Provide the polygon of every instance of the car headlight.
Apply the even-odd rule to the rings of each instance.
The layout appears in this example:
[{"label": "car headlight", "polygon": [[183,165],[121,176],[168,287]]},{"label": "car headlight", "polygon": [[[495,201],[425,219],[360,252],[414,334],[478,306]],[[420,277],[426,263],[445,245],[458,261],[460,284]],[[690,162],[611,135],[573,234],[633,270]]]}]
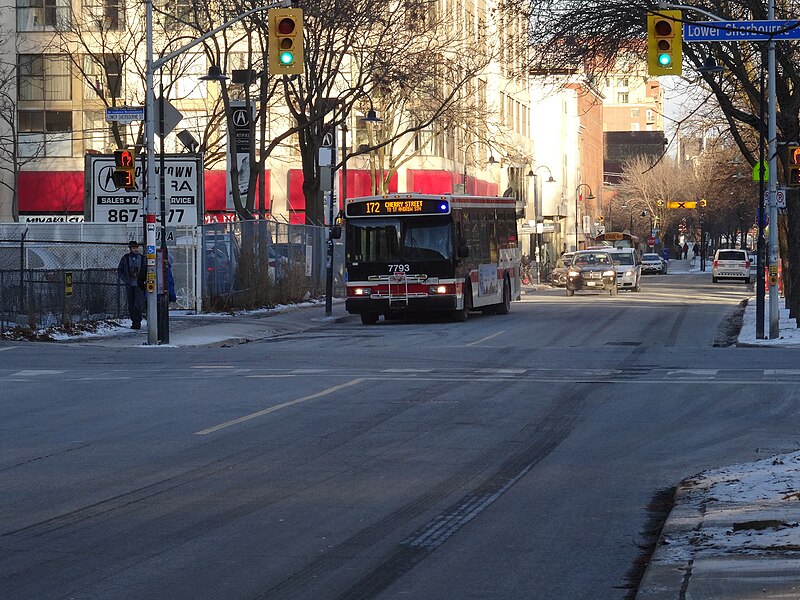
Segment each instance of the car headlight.
[{"label": "car headlight", "polygon": [[626,271],[625,274],[625,276],[632,276],[634,275],[633,271]]},{"label": "car headlight", "polygon": [[580,272],[578,271],[569,271],[568,274],[571,277],[576,277],[580,275]]},{"label": "car headlight", "polygon": [[613,276],[615,275],[615,271],[611,270],[607,270],[609,271],[604,271],[602,275],[605,277],[608,276]]}]

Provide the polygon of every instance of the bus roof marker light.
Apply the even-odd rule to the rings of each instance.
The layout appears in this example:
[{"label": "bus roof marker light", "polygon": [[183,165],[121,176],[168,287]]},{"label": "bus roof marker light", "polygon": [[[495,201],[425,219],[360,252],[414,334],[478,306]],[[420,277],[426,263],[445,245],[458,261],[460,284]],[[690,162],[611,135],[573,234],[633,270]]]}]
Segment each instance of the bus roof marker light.
[{"label": "bus roof marker light", "polygon": [[448,204],[446,202],[442,202],[440,205],[440,209],[442,212],[446,212],[448,208]]}]

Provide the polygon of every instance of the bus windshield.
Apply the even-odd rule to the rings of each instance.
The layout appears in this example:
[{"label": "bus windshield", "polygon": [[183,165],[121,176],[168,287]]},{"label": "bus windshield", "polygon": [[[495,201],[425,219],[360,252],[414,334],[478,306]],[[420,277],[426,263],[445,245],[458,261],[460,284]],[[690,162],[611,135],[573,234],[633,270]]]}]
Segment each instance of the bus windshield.
[{"label": "bus windshield", "polygon": [[452,230],[449,216],[431,216],[431,217],[350,219],[347,223],[346,248],[348,262],[379,262],[441,260],[451,259],[453,255]]}]

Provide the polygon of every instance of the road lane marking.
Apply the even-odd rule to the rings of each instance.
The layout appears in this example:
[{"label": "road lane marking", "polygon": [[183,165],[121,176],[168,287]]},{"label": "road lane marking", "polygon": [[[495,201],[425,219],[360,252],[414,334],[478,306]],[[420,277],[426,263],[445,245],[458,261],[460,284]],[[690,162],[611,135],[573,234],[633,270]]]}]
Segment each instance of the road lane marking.
[{"label": "road lane marking", "polygon": [[43,375],[58,375],[66,372],[62,370],[47,370],[43,369],[41,370],[27,370],[19,371],[10,375],[10,377],[33,377]]},{"label": "road lane marking", "polygon": [[505,332],[501,330],[490,335],[477,341],[466,344],[466,346],[474,346],[486,341],[487,341]]},{"label": "road lane marking", "polygon": [[206,435],[220,430],[282,409],[297,404],[321,397],[358,384],[364,381],[362,377],[342,384],[328,388],[317,393],[273,406],[269,408],[222,423],[195,433],[195,435]]},{"label": "road lane marking", "polygon": [[7,346],[9,347],[4,347],[0,348],[0,351],[11,350],[17,348],[16,346]]}]

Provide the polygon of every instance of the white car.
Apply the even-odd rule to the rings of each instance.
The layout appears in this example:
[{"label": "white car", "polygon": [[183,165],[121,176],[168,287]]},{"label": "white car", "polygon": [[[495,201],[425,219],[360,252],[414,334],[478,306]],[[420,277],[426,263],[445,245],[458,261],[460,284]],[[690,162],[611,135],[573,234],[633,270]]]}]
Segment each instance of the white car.
[{"label": "white car", "polygon": [[649,273],[666,274],[668,269],[668,263],[660,255],[653,253],[647,253],[642,256],[641,267],[642,273]]},{"label": "white car", "polygon": [[617,274],[617,287],[620,289],[628,289],[636,292],[640,292],[640,287],[642,272],[642,264],[638,253],[633,249],[617,249],[609,252],[613,260]]},{"label": "white car", "polygon": [[747,250],[741,249],[718,249],[715,254],[712,267],[712,280],[715,284],[721,279],[741,279],[748,285],[751,280],[750,268],[751,266]]}]

